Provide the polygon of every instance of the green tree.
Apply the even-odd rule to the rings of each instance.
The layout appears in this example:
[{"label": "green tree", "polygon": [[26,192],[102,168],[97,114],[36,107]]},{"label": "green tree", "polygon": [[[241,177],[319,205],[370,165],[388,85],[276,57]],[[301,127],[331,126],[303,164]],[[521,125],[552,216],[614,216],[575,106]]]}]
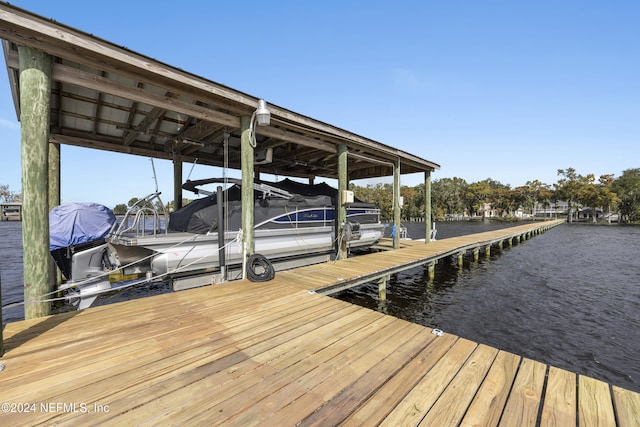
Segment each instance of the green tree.
[{"label": "green tree", "polygon": [[381,213],[381,219],[388,222],[392,217],[392,211],[393,185],[389,184],[383,184],[379,183],[374,185],[369,184],[365,187],[360,187],[350,183],[349,189],[354,191],[354,196],[358,199],[368,203],[373,203],[379,206]]},{"label": "green tree", "polygon": [[611,224],[611,212],[613,206],[617,206],[620,201],[620,199],[615,192],[613,187],[615,180],[614,174],[608,174],[606,175],[602,175],[599,177],[600,197],[599,202],[604,212],[606,207],[607,217],[607,221]]},{"label": "green tree", "polygon": [[527,199],[531,201],[530,207],[532,216],[535,217],[536,212],[535,211],[537,205],[541,202],[545,207],[548,206],[551,195],[551,191],[549,185],[545,184],[540,181],[536,179],[532,181],[527,181],[525,185],[525,192],[527,196]]},{"label": "green tree", "polygon": [[616,179],[612,185],[612,189],[616,194],[619,199],[618,208],[625,221],[637,221],[640,217],[640,169],[636,168],[623,171],[622,175]]},{"label": "green tree", "polygon": [[113,210],[114,214],[119,214],[121,215],[126,213],[127,211],[127,206],[124,204],[119,204],[115,206]]},{"label": "green tree", "polygon": [[573,222],[573,208],[578,202],[579,204],[580,193],[584,177],[578,174],[573,167],[565,169],[558,169],[558,175],[562,176],[554,186],[555,188],[555,200],[563,200],[567,202],[568,206],[568,218],[569,222]]},{"label": "green tree", "polygon": [[508,184],[506,185],[490,178],[469,185],[465,194],[464,203],[471,216],[472,216],[481,211],[484,218],[485,214],[485,210],[484,208],[486,203],[491,203],[493,193],[497,190],[507,190],[511,187]]},{"label": "green tree", "polygon": [[431,186],[432,214],[436,219],[443,219],[446,215],[465,214],[464,194],[466,194],[468,185],[466,181],[461,178],[455,177],[453,178],[444,178],[433,181]]}]

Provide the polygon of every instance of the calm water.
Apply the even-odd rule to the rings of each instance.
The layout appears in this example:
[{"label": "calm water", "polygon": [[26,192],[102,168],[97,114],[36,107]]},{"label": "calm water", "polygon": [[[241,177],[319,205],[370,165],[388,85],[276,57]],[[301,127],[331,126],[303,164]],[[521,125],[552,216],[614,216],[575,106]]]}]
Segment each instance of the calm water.
[{"label": "calm water", "polygon": [[[387,313],[409,321],[432,327],[539,361],[593,377],[640,392],[640,266],[640,227],[573,225],[565,224],[501,252],[494,248],[491,258],[474,263],[467,260],[461,270],[456,263],[438,262],[434,282],[428,282],[426,269],[414,268],[392,277],[387,288],[387,302],[382,305],[377,301],[377,285],[365,285],[337,294],[337,298]],[[2,275],[2,305],[22,301],[22,259],[20,222],[0,222],[0,271]],[[437,224],[439,239],[510,226],[514,224],[483,222],[449,222]],[[146,289],[133,289],[101,303],[147,296],[168,291],[168,287],[156,285]],[[3,310],[4,322],[23,319],[23,308],[19,306]],[[410,237],[424,238],[423,224],[408,224]]]}]

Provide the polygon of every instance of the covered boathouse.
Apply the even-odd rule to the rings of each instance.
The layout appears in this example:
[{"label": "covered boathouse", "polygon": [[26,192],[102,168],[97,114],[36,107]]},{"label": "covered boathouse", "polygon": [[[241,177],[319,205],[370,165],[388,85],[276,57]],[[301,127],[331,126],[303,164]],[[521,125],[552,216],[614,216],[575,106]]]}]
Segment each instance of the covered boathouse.
[{"label": "covered boathouse", "polygon": [[[170,160],[174,166],[174,206],[180,207],[182,199],[182,170],[184,161],[241,170],[243,182],[243,230],[253,230],[253,205],[251,183],[259,173],[313,179],[317,177],[338,179],[338,191],[346,190],[350,180],[394,175],[395,194],[399,196],[400,174],[423,173],[427,200],[425,218],[430,219],[430,175],[439,165],[406,152],[269,103],[247,94],[154,60],[86,33],[5,3],[0,3],[0,32],[16,113],[21,126],[23,199],[23,221],[25,301],[47,294],[52,272],[45,260],[49,258],[48,235],[48,212],[60,203],[60,146],[64,144]],[[25,319],[49,315],[49,305],[45,304],[28,304],[25,310]],[[253,245],[253,232],[244,232],[243,243],[249,256]],[[394,200],[395,224],[401,220],[398,197]],[[342,202],[338,212],[338,222],[347,215]],[[425,220],[426,236],[430,236],[430,220]],[[346,249],[340,248],[339,257],[345,256]]]}]

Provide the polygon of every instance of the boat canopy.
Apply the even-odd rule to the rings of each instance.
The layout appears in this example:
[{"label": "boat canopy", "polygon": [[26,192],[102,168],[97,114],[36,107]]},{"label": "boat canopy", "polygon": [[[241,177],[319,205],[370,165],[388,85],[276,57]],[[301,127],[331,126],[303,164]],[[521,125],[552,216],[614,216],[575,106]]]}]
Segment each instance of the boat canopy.
[{"label": "boat canopy", "polygon": [[[270,208],[278,208],[284,212],[292,206],[308,205],[309,208],[327,206],[335,207],[338,190],[325,183],[311,185],[301,183],[288,179],[277,182],[257,182],[254,186],[254,197],[258,201],[255,221],[258,223],[262,220],[269,218],[277,212]],[[217,179],[188,181],[182,187],[197,193],[208,194],[208,196],[191,202],[180,209],[170,214],[169,230],[205,234],[217,230],[217,207],[216,194],[206,191],[202,191],[196,188],[200,185],[221,182]],[[238,180],[229,180],[235,184],[224,191],[228,203],[230,229],[236,229],[240,227],[241,197],[241,189]],[[271,190],[275,189],[288,193],[291,197],[287,199]],[[269,203],[264,201],[269,199]]]},{"label": "boat canopy", "polygon": [[107,236],[111,230],[116,219],[114,213],[108,207],[95,203],[72,203],[55,207],[49,214],[50,232],[50,249],[51,251],[101,239]]}]

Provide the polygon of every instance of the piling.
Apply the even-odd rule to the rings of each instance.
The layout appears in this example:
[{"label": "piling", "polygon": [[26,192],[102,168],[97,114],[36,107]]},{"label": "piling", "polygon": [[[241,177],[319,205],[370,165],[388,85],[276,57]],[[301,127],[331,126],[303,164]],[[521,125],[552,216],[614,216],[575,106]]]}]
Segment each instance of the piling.
[{"label": "piling", "polygon": [[[346,214],[346,206],[343,200],[343,193],[347,190],[348,182],[347,160],[348,150],[346,144],[339,144],[338,149],[338,196],[337,207],[338,205],[337,220],[338,225],[337,229],[337,233],[342,233],[343,228],[347,221]],[[339,245],[338,250],[337,259],[343,259],[347,257],[347,242],[343,239],[338,239]]]},{"label": "piling", "polygon": [[[394,185],[393,216],[393,222],[396,228],[396,232],[393,238],[393,249],[399,249],[400,245],[400,235],[399,231],[400,227],[401,219],[400,192],[400,160],[398,159],[395,166],[394,171],[394,180],[393,187]],[[425,242],[429,237],[427,234],[425,237]]]},{"label": "piling", "polygon": [[431,206],[431,176],[429,171],[424,172],[425,198],[425,212],[424,216],[425,228],[425,243],[429,243],[431,240],[432,226],[432,222],[431,215],[432,217]]},{"label": "piling", "polygon": [[21,145],[23,201],[23,221],[22,226],[23,246],[24,282],[25,320],[50,315],[50,302],[28,302],[48,293],[51,280],[49,265],[49,226],[48,177],[49,169],[48,162],[51,86],[52,58],[47,54],[34,48],[19,46]]},{"label": "piling", "polygon": [[388,280],[390,280],[390,275],[386,275],[382,277],[378,280],[379,301],[386,301],[386,288]]},{"label": "piling", "polygon": [[241,157],[242,179],[242,233],[243,239],[242,243],[243,263],[243,278],[246,278],[246,263],[247,259],[254,251],[254,148],[252,144],[253,135],[251,133],[251,118],[247,116],[241,116],[241,126],[242,130],[241,137]]},{"label": "piling", "polygon": [[429,263],[428,263],[427,267],[428,275],[428,279],[431,281],[433,281],[435,277],[435,266],[436,262],[434,261]]}]

